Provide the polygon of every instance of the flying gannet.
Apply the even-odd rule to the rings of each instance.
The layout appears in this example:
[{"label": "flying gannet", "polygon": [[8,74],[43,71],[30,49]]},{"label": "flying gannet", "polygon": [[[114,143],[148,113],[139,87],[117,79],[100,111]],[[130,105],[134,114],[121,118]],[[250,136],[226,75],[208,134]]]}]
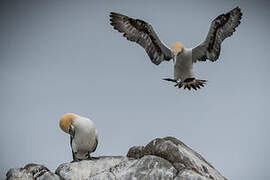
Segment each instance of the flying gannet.
[{"label": "flying gannet", "polygon": [[152,62],[158,66],[162,61],[169,61],[173,58],[174,64],[174,79],[167,78],[163,79],[169,81],[174,82],[176,87],[187,89],[191,89],[192,88],[196,90],[204,86],[207,80],[200,80],[195,78],[193,71],[193,64],[199,61],[206,61],[207,59],[213,62],[217,60],[220,54],[221,44],[223,40],[232,35],[236,28],[240,23],[241,17],[242,15],[240,7],[237,7],[225,14],[222,14],[215,18],[212,22],[208,33],[205,40],[195,48],[185,48],[180,42],[176,42],[171,49],[167,48],[166,45],[161,42],[154,30],[150,24],[142,20],[138,19],[134,19],[130,17],[117,13],[111,11],[110,16],[111,25],[130,41],[136,42],[144,48]]},{"label": "flying gannet", "polygon": [[91,153],[95,151],[98,144],[98,134],[94,124],[90,119],[77,115],[73,113],[67,113],[62,116],[59,124],[61,129],[65,132],[69,134],[70,134],[70,143],[72,150],[73,160],[76,161],[88,159],[91,159],[90,154]]}]

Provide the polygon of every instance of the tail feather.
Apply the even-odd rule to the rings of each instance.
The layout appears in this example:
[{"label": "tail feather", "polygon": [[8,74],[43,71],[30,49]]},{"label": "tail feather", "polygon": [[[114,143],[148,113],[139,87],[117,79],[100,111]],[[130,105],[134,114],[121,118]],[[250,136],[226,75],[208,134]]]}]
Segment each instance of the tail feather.
[{"label": "tail feather", "polygon": [[180,81],[174,80],[176,79],[164,78],[166,79],[162,79],[164,80],[176,83],[175,86],[176,87],[180,88],[184,87],[182,88],[190,90],[192,89],[196,90],[201,88],[202,86],[203,88],[207,81],[208,80],[201,80],[194,78],[188,78],[184,80],[179,82]]},{"label": "tail feather", "polygon": [[177,80],[168,78],[164,78],[163,80],[164,80],[177,83]]},{"label": "tail feather", "polygon": [[177,85],[180,89],[183,85],[184,89],[186,89],[186,88],[190,90],[192,89],[196,90],[199,89],[205,85],[207,81],[205,80],[201,80],[193,78],[195,79],[191,80],[186,81],[186,80],[182,82],[181,82]]}]

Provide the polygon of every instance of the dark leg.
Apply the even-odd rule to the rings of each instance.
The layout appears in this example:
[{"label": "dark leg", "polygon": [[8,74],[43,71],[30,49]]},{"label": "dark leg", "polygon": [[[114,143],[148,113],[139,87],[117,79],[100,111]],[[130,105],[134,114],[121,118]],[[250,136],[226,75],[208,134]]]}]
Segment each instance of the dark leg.
[{"label": "dark leg", "polygon": [[168,78],[164,78],[163,80],[164,80],[177,83],[177,80]]}]

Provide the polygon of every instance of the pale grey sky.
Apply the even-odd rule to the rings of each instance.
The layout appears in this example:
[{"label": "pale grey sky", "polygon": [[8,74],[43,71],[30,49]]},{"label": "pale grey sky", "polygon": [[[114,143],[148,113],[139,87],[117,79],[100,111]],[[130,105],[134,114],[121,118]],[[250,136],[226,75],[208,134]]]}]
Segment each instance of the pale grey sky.
[{"label": "pale grey sky", "polygon": [[[43,164],[54,171],[60,164],[72,160],[68,135],[62,132],[58,125],[59,119],[65,112],[72,112],[91,118],[98,128],[100,139],[95,156],[106,155],[125,155],[132,145],[144,145],[155,137],[175,136],[201,154],[229,179],[239,180],[270,179],[268,166],[270,147],[269,138],[270,134],[269,95],[270,90],[269,71],[270,62],[269,57],[269,1],[213,1],[189,1],[177,0],[163,1],[159,0],[85,1],[46,0],[41,1],[1,1],[0,22],[0,100],[1,125],[0,130],[1,154],[0,170],[1,180],[10,167],[21,167],[30,162]],[[221,56],[217,62],[199,63],[194,67],[198,76],[209,81],[206,87],[198,91],[186,91],[174,88],[171,84],[160,79],[173,76],[172,62],[166,62],[157,67],[151,63],[143,49],[136,44],[127,41],[109,25],[109,11],[115,11],[150,22],[164,43],[170,46],[176,41],[180,41],[187,47],[193,47],[200,43],[205,37],[212,19],[221,13],[225,13],[236,6],[241,6],[243,13],[242,23],[232,37],[227,39],[222,45]]]}]

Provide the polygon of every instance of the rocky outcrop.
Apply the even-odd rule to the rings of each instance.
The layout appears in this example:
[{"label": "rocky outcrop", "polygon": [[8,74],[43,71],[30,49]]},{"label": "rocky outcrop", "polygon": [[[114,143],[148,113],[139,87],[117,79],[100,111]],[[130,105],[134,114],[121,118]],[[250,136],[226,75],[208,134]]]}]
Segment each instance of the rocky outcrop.
[{"label": "rocky outcrop", "polygon": [[27,165],[23,168],[13,168],[9,170],[6,176],[6,179],[9,180],[48,180],[60,180],[60,177],[57,175],[51,172],[49,169],[42,165],[34,164],[31,164],[33,163]]},{"label": "rocky outcrop", "polygon": [[7,174],[7,180],[20,179],[28,180],[32,179],[43,180],[58,180],[62,179],[69,180],[78,180],[82,179],[95,180],[100,180],[104,179],[113,180],[145,179],[150,180],[210,180],[227,180],[215,168],[200,155],[184,144],[184,143],[177,139],[172,137],[168,137],[164,138],[157,138],[145,146],[133,146],[128,152],[126,157],[122,156],[106,156],[95,158],[91,160],[86,160],[78,162],[64,163],[59,166],[54,173],[50,172],[45,166],[34,164],[27,164],[24,168],[10,169]]}]

